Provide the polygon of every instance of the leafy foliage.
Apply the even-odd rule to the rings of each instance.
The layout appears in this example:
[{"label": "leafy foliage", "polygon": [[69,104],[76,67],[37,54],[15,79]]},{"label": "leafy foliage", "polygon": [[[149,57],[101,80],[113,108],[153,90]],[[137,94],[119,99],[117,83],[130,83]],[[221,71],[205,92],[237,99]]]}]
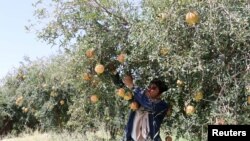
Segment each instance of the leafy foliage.
[{"label": "leafy foliage", "polygon": [[[105,122],[107,130],[111,131],[114,139],[116,134],[121,134],[129,111],[129,102],[116,95],[117,86],[112,82],[116,70],[122,78],[125,73],[131,73],[135,78],[136,84],[143,87],[155,77],[163,78],[171,88],[163,95],[163,99],[167,100],[172,108],[164,122],[162,129],[171,133],[176,131],[178,136],[200,140],[206,136],[205,132],[208,124],[249,124],[249,105],[248,101],[249,89],[250,33],[249,4],[247,0],[237,1],[218,0],[210,1],[191,0],[172,1],[161,0],[155,1],[151,0],[136,2],[128,2],[120,0],[79,0],[65,1],[61,0],[51,1],[52,10],[46,8],[44,1],[40,0],[33,6],[37,7],[36,14],[38,22],[45,21],[46,25],[38,31],[38,38],[65,49],[65,53],[50,60],[32,62],[21,67],[15,77],[10,76],[1,90],[4,95],[8,95],[13,99],[8,104],[13,106],[23,114],[20,107],[29,107],[28,116],[24,116],[26,120],[36,119],[41,127],[45,128],[58,127],[65,127],[70,130],[84,131],[97,128]],[[186,14],[191,11],[195,11],[199,17],[199,22],[195,21],[195,24],[191,25],[186,22]],[[98,64],[102,64],[105,68],[104,73],[97,74],[94,67]],[[95,103],[91,102],[90,97],[95,94],[99,100]],[[24,97],[21,106],[15,103],[20,96]],[[116,59],[121,54],[125,54],[125,62]],[[90,49],[94,50],[89,57],[86,53]],[[194,110],[187,112],[187,106],[191,106]],[[16,116],[16,112],[11,114]]]}]

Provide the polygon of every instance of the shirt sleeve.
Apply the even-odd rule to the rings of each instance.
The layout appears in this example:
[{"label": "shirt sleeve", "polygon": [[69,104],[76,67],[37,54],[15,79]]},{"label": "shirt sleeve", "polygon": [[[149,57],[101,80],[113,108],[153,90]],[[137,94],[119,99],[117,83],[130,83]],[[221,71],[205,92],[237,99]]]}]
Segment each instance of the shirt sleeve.
[{"label": "shirt sleeve", "polygon": [[153,110],[153,104],[145,94],[145,90],[141,88],[133,88],[134,98],[137,102],[145,108],[149,110]]}]

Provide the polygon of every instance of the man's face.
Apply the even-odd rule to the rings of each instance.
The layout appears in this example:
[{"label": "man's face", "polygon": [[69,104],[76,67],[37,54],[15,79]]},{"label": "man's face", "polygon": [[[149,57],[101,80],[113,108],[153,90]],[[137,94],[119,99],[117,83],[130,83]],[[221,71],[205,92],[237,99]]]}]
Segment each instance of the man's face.
[{"label": "man's face", "polygon": [[160,96],[159,91],[159,89],[157,85],[153,84],[149,85],[149,86],[146,91],[146,95],[150,98],[155,99],[159,97]]}]

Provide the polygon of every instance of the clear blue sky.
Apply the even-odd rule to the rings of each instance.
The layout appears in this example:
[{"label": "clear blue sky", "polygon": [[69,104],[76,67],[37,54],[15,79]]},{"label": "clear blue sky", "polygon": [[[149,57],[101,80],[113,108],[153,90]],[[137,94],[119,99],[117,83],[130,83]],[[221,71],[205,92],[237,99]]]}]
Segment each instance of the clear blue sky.
[{"label": "clear blue sky", "polygon": [[37,39],[35,34],[26,32],[24,26],[29,24],[27,20],[34,18],[33,15],[34,8],[32,6],[33,0],[0,0],[0,57],[0,79],[4,77],[8,72],[19,66],[19,62],[22,61],[24,56],[28,56],[32,61],[39,57],[49,56],[57,53],[58,48],[54,47],[52,48],[47,44],[42,42]]}]

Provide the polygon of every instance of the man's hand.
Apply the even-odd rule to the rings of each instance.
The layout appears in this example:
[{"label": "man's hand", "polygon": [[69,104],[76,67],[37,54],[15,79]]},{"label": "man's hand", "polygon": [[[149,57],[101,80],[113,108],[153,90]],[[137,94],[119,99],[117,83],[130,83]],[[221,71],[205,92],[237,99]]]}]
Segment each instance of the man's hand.
[{"label": "man's hand", "polygon": [[134,86],[133,81],[133,79],[131,75],[125,75],[123,79],[123,83],[130,89]]}]

